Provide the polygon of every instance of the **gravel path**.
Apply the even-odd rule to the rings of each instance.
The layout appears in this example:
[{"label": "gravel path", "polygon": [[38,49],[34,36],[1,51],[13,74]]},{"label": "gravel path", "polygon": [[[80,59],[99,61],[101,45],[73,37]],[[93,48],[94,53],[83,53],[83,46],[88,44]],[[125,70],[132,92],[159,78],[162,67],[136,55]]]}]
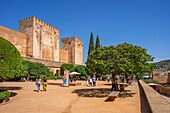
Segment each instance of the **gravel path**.
[{"label": "gravel path", "polygon": [[[111,102],[106,102],[104,101],[108,98],[107,97],[103,97],[99,98],[95,97],[94,98],[86,97],[79,97],[76,93],[72,93],[77,89],[86,89],[91,88],[89,89],[95,88],[93,89],[101,88],[105,88],[107,89],[112,87],[105,81],[98,81],[96,87],[90,87],[84,86],[85,82],[83,80],[83,85],[79,86],[63,87],[55,85],[49,85],[47,86],[47,90],[45,93],[44,91],[36,92],[36,87],[34,82],[4,82],[0,83],[0,88],[2,88],[11,89],[8,91],[12,92],[11,102],[5,105],[0,105],[0,113],[141,113],[140,106],[140,99],[138,86],[136,82],[135,82],[131,85],[125,88],[125,89],[130,96],[122,98],[118,97],[115,101]],[[58,80],[54,82],[60,82],[62,81]]]}]

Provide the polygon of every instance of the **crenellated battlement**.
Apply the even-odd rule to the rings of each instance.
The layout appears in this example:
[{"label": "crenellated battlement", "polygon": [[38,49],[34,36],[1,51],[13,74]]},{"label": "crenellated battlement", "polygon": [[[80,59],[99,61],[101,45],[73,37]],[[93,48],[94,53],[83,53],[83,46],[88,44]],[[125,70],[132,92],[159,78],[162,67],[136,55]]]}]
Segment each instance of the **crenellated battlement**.
[{"label": "crenellated battlement", "polygon": [[55,30],[59,31],[60,30],[56,28],[41,20],[34,16],[30,16],[32,17],[25,18],[21,20],[18,21],[21,22],[25,23],[29,21],[33,21],[34,22],[35,20],[35,23],[39,23],[41,25],[50,29],[50,30],[57,31]]},{"label": "crenellated battlement", "polygon": [[21,20],[18,21],[21,22],[26,22],[32,20],[34,20],[32,19],[36,17],[32,16],[31,17],[25,18]]}]

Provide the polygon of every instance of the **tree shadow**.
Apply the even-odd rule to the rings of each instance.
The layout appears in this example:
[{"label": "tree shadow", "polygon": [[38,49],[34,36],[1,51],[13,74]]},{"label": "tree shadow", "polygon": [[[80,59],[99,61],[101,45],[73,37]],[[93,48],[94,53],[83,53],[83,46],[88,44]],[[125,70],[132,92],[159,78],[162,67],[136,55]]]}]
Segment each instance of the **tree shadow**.
[{"label": "tree shadow", "polygon": [[2,86],[1,85],[0,90],[21,90],[22,88],[23,87],[11,86]]},{"label": "tree shadow", "polygon": [[110,83],[106,83],[108,84],[103,84],[107,86],[112,86],[112,84]]},{"label": "tree shadow", "polygon": [[121,91],[118,96],[118,97],[122,98],[133,97],[133,95],[137,94],[135,93],[133,93],[129,90],[123,90],[125,91]]},{"label": "tree shadow", "polygon": [[17,93],[15,92],[10,92],[10,97],[13,97],[17,95]]},{"label": "tree shadow", "polygon": [[107,97],[110,92],[111,92],[109,88],[96,88],[92,89],[77,89],[72,92],[72,93],[76,93],[79,97],[86,97],[95,98],[93,97],[100,98]]}]

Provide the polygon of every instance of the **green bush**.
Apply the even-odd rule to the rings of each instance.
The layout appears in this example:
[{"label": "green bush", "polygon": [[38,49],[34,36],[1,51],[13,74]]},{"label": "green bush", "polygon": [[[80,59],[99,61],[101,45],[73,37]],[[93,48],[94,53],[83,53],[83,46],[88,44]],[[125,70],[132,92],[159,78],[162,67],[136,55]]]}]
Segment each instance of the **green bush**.
[{"label": "green bush", "polygon": [[4,100],[9,100],[10,94],[10,92],[5,90],[0,90],[0,102],[2,102]]},{"label": "green bush", "polygon": [[41,79],[42,78],[45,76],[48,78],[53,78],[53,75],[50,71],[44,64],[31,62],[29,61],[22,61],[24,62],[25,70],[26,74],[28,74],[30,79],[33,80],[35,80],[39,75]]},{"label": "green bush", "polygon": [[14,80],[20,78],[22,75],[22,67],[23,69],[22,59],[20,54],[16,47],[13,45],[8,41],[1,37],[0,38],[0,81],[9,80]]}]

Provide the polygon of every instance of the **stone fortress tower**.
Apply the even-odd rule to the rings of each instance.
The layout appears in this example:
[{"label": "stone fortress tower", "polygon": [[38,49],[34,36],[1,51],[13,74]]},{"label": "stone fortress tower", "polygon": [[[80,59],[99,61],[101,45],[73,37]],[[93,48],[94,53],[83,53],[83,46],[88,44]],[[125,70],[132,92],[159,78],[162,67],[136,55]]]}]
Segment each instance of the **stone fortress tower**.
[{"label": "stone fortress tower", "polygon": [[0,27],[0,37],[2,37],[12,43],[19,51],[24,60],[28,60],[30,61],[42,63],[44,64],[55,72],[56,70],[60,70],[60,66],[64,63],[71,63],[77,65],[83,65],[83,44],[81,40],[74,36],[75,37],[62,38],[62,48],[60,48],[60,31],[57,29],[37,18],[33,16],[31,17],[20,20],[19,21],[19,31],[12,30],[8,28],[1,26]]},{"label": "stone fortress tower", "polygon": [[59,63],[59,30],[53,27],[38,19],[33,16],[33,17],[23,19],[19,21],[19,31],[23,33],[27,34],[27,47],[26,56],[29,56],[35,58],[47,60],[58,61]]},{"label": "stone fortress tower", "polygon": [[76,37],[69,37],[67,38],[62,38],[62,48],[66,50],[68,50],[68,61],[69,63],[78,64],[83,64],[83,56],[82,58],[83,54],[83,44],[81,40]]}]

